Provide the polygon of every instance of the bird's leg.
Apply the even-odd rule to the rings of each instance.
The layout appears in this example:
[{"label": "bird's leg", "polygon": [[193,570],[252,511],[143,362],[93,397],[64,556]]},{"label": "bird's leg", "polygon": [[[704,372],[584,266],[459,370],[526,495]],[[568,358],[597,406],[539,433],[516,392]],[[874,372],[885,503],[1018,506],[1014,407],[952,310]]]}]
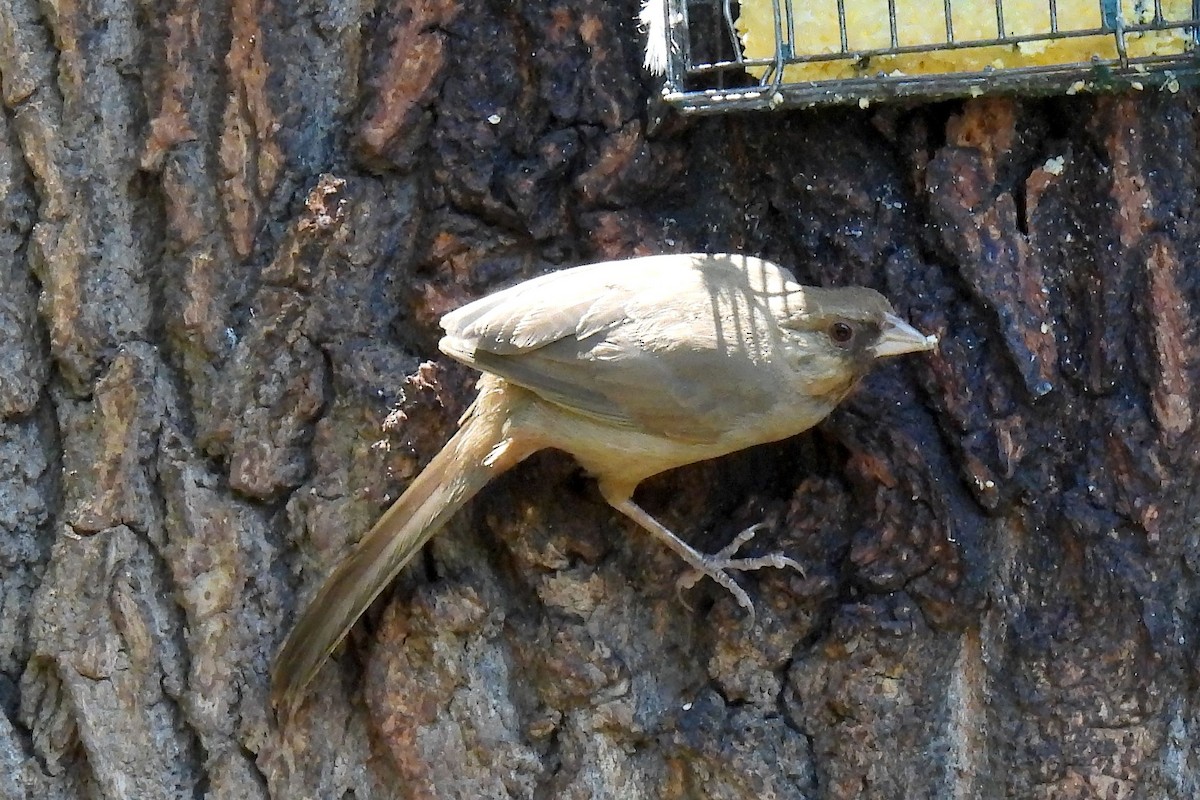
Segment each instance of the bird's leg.
[{"label": "bird's leg", "polygon": [[752,539],[763,524],[754,525],[738,534],[731,543],[714,554],[704,554],[689,545],[629,499],[619,500],[608,499],[611,505],[651,533],[680,556],[691,566],[693,571],[679,579],[678,586],[682,589],[690,588],[702,576],[709,577],[732,594],[740,606],[748,612],[752,622],[755,614],[753,604],[745,591],[734,580],[727,570],[744,571],[756,570],[767,567],[780,568],[790,567],[803,574],[803,569],[796,561],[779,553],[750,558],[735,558],[738,549]]},{"label": "bird's leg", "polygon": [[[723,563],[727,569],[747,571],[768,567],[777,568],[790,567],[804,576],[805,572],[802,566],[793,559],[780,553],[772,553],[762,556],[750,558],[733,558],[741,547],[753,539],[758,532],[769,527],[767,523],[762,522],[753,524],[736,535],[733,540],[718,552],[704,557],[712,563]],[[680,578],[678,582],[681,589],[689,589],[705,576],[702,570],[693,570]]]}]

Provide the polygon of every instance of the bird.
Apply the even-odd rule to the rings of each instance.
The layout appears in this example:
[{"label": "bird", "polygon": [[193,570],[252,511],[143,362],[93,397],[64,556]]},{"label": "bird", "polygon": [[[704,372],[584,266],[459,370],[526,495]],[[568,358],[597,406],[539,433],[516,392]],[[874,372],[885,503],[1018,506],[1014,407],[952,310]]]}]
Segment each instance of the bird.
[{"label": "bird", "polygon": [[482,372],[477,393],[452,438],[333,570],[294,625],[272,664],[271,699],[275,709],[294,709],[329,656],[364,611],[423,546],[483,486],[536,451],[551,447],[569,453],[596,480],[602,499],[676,553],[692,568],[679,583],[686,587],[705,575],[726,589],[753,615],[753,603],[729,572],[800,566],[782,553],[747,558],[736,555],[758,527],[749,528],[716,554],[700,553],[632,501],[634,490],[644,479],[670,469],[798,434],[824,420],[880,358],[933,349],[938,343],[899,318],[883,295],[864,287],[825,288],[800,285],[786,268],[756,257],[731,254],[669,254],[602,262],[551,272],[481,298],[443,316],[440,351]]}]

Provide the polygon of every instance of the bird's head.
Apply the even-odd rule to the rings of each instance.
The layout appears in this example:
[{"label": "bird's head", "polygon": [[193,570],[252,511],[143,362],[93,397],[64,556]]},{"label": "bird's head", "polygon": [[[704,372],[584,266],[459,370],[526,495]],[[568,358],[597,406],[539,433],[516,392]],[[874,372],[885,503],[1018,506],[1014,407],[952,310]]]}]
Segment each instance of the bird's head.
[{"label": "bird's head", "polygon": [[877,360],[907,353],[932,350],[937,344],[936,336],[926,336],[896,315],[888,300],[872,289],[857,287],[834,288],[796,287],[777,311],[781,326],[788,335],[788,351],[799,377],[813,395],[843,395],[870,370]]}]

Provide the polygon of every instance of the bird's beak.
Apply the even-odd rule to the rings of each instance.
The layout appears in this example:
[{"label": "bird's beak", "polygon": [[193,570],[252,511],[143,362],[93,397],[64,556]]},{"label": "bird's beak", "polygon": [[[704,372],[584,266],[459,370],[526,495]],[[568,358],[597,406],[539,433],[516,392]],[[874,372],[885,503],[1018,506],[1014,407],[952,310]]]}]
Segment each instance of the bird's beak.
[{"label": "bird's beak", "polygon": [[890,313],[885,315],[883,326],[880,335],[873,348],[873,352],[876,358],[890,357],[907,353],[933,350],[939,341],[935,335],[925,335],[895,315]]}]

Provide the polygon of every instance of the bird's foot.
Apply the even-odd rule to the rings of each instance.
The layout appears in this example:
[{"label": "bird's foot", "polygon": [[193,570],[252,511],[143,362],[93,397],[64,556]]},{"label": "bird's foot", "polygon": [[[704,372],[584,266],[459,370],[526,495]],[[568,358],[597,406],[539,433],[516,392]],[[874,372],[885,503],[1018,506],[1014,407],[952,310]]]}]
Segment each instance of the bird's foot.
[{"label": "bird's foot", "polygon": [[692,587],[704,577],[708,577],[729,591],[741,607],[746,610],[753,625],[755,611],[753,604],[745,590],[734,580],[728,571],[750,571],[765,568],[791,568],[804,575],[804,568],[793,559],[780,553],[775,553],[753,557],[736,557],[737,552],[760,531],[768,527],[765,523],[758,523],[743,530],[727,545],[716,553],[700,556],[700,563],[677,580],[677,588],[681,592]]}]

